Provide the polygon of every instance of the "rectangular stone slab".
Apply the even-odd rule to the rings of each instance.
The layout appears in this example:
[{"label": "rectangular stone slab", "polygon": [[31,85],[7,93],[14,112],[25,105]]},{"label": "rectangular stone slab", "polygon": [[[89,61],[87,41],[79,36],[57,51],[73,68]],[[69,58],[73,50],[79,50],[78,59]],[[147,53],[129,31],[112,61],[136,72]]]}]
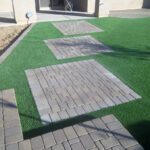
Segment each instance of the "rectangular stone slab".
[{"label": "rectangular stone slab", "polygon": [[52,24],[61,32],[65,35],[81,34],[91,33],[96,32],[102,32],[103,30],[85,21],[70,21],[72,22],[68,21],[64,21],[66,22],[56,22]]},{"label": "rectangular stone slab", "polygon": [[122,82],[115,76],[100,64],[94,60],[84,60],[86,61],[81,61],[62,64],[50,66],[34,69],[27,70],[26,73],[30,87],[42,121],[46,124],[48,123],[62,120],[81,115],[108,107],[117,105],[141,98],[140,96]]},{"label": "rectangular stone slab", "polygon": [[45,40],[45,42],[48,47],[53,53],[57,59],[62,59],[76,57],[84,56],[93,55],[106,52],[112,52],[112,50],[107,46],[106,46],[102,43],[98,41],[94,38],[92,36],[86,35],[88,36],[71,37],[67,38],[61,38],[55,39]]}]

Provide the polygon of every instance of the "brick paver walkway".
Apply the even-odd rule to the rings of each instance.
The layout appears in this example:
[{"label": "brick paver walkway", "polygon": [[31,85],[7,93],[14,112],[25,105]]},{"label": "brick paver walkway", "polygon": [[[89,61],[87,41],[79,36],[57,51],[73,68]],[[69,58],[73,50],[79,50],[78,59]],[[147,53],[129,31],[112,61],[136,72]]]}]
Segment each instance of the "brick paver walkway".
[{"label": "brick paver walkway", "polygon": [[0,91],[0,150],[4,150],[5,149],[5,145],[7,145],[11,144],[16,143],[23,140],[23,137],[21,127],[20,120],[17,107],[15,96],[15,93],[13,89],[8,90]]},{"label": "brick paver walkway", "polygon": [[63,64],[51,66],[35,69],[27,70],[26,73],[32,93],[40,115],[43,121],[52,122],[59,121],[61,120],[99,110],[103,108],[112,106],[131,101],[141,97],[137,94],[101,65],[93,60],[88,60],[86,61],[82,61]]},{"label": "brick paver walkway", "polygon": [[65,35],[81,34],[91,33],[95,32],[99,32],[103,31],[103,30],[85,21],[66,21],[68,22],[64,21],[66,22],[56,22],[52,24],[61,32]]},{"label": "brick paver walkway", "polygon": [[108,47],[103,44],[95,39],[91,36],[87,35],[89,36],[70,37],[68,38],[63,38],[55,39],[45,40],[45,42],[46,44],[56,57],[58,59],[70,58],[74,57],[85,56],[92,55],[105,52],[112,52],[112,50]]},{"label": "brick paver walkway", "polygon": [[16,102],[14,90],[10,90],[0,91],[0,104],[1,102],[0,109],[1,118],[0,135],[0,150],[102,150],[126,150],[144,150],[141,146],[113,115],[109,115],[104,117],[95,119],[81,123],[51,132],[29,139],[23,141],[22,133],[20,125],[20,121]]}]

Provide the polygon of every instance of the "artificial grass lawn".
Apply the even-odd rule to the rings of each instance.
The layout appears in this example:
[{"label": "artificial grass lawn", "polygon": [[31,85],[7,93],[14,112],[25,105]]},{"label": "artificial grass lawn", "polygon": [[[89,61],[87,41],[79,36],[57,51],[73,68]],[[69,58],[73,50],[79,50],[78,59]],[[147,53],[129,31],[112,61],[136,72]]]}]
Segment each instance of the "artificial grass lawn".
[{"label": "artificial grass lawn", "polygon": [[[37,135],[44,132],[48,130],[54,130],[61,127],[69,125],[88,119],[102,116],[108,114],[114,114],[142,145],[147,149],[150,147],[150,77],[150,18],[140,19],[128,19],[106,18],[101,19],[88,20],[93,24],[104,29],[104,32],[90,34],[109,46],[111,46],[114,51],[114,53],[101,54],[93,56],[80,57],[71,59],[57,60],[52,53],[44,43],[43,40],[51,38],[65,37],[49,22],[47,23],[40,23],[35,25],[31,31],[20,43],[14,50],[10,56],[0,65],[0,90],[11,88],[15,89],[18,104],[22,127],[24,134],[25,138]],[[24,70],[31,68],[38,68],[38,67],[62,63],[87,59],[91,59],[91,58],[96,60],[105,66],[109,70],[117,76],[125,83],[129,86],[136,92],[142,96],[142,99],[132,102],[109,108],[95,112],[79,118],[73,119],[45,127],[41,124],[37,110],[30,90],[27,81]]]}]

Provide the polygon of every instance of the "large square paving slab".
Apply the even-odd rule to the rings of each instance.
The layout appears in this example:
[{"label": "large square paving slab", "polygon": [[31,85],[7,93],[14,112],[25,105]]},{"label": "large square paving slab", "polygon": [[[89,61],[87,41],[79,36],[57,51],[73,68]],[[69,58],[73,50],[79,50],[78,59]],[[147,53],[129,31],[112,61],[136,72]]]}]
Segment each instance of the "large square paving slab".
[{"label": "large square paving slab", "polygon": [[88,60],[86,61],[82,61],[69,63],[50,66],[40,68],[36,69],[27,70],[26,73],[29,84],[38,110],[42,120],[49,122],[53,122],[62,120],[81,115],[108,107],[131,101],[140,98],[140,96],[122,82],[110,72],[104,68],[101,64],[98,63],[94,60]]},{"label": "large square paving slab", "polygon": [[89,36],[84,36],[64,38],[55,39],[45,40],[45,42],[46,44],[56,57],[58,59],[72,58],[73,57],[85,56],[97,54],[104,52],[112,52],[112,50],[108,47],[101,43],[91,36],[87,35]]},{"label": "large square paving slab", "polygon": [[85,21],[74,21],[68,22],[69,21],[65,22],[56,22],[52,24],[61,32],[65,35],[81,34],[91,33],[95,32],[99,32],[103,31],[103,30]]}]

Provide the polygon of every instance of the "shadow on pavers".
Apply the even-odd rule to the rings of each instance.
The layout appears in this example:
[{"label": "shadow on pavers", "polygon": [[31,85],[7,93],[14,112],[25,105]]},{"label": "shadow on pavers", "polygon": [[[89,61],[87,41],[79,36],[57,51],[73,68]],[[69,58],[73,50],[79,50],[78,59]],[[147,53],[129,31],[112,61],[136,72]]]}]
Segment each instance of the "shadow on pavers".
[{"label": "shadow on pavers", "polygon": [[[45,133],[54,131],[60,129],[70,126],[80,123],[94,119],[95,119],[95,117],[85,114],[87,115],[82,115],[77,117],[71,118],[63,121],[59,121],[54,123],[52,123],[48,125],[46,125],[42,127],[38,128],[25,132],[24,132],[23,136],[24,134],[24,139],[26,139],[34,137]],[[19,114],[26,117],[30,117],[25,115],[23,115],[25,114]],[[40,121],[42,121],[38,119],[40,118],[32,118],[37,120]],[[46,120],[45,123],[47,123]]]}]

